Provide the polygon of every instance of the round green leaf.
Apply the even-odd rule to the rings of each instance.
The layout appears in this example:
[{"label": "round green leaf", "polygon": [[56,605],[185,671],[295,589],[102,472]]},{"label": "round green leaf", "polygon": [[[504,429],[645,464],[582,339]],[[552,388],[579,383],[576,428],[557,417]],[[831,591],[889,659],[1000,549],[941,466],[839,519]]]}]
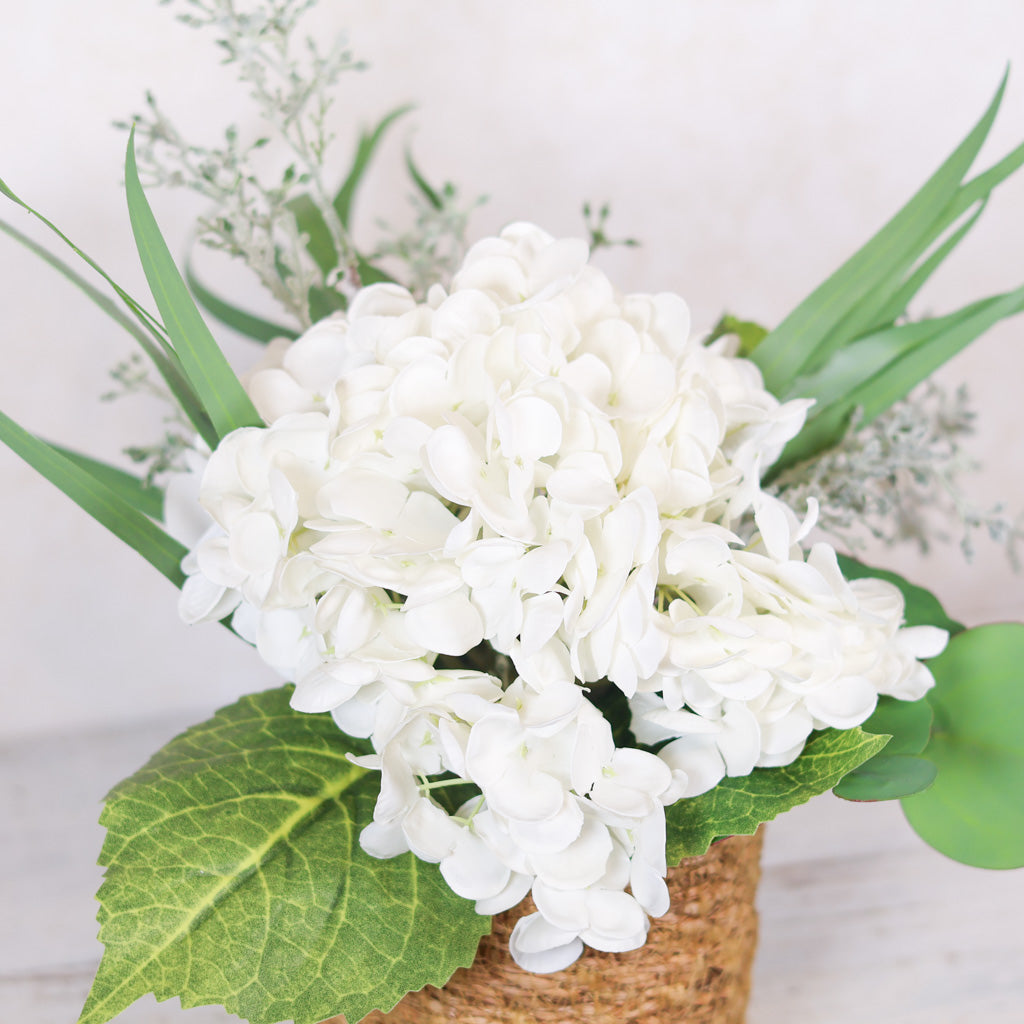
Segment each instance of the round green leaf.
[{"label": "round green leaf", "polygon": [[915,755],[923,751],[929,740],[933,719],[932,707],[924,699],[911,702],[883,696],[879,700],[876,710],[861,726],[866,732],[890,735],[891,739],[880,756],[887,757],[898,754]]},{"label": "round green leaf", "polygon": [[839,797],[853,801],[878,801],[902,798],[925,790],[932,784],[937,774],[937,766],[932,762],[919,757],[903,754],[887,755],[883,752],[843,778],[833,791]]},{"label": "round green leaf", "polygon": [[901,801],[909,823],[926,842],[953,859],[978,867],[1011,868],[1024,866],[1024,671],[1024,624],[987,625],[953,636],[945,652],[928,664],[936,679],[936,688],[927,696],[936,713],[932,738],[924,753],[940,770],[931,789]]}]

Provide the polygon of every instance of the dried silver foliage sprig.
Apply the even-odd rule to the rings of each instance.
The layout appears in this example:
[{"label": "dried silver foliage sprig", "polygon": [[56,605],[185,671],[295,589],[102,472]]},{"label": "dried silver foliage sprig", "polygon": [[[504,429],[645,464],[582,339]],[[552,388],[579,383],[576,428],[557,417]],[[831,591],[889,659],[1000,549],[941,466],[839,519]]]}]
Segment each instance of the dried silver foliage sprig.
[{"label": "dried silver foliage sprig", "polygon": [[805,509],[810,496],[820,501],[819,528],[853,549],[864,547],[863,530],[888,544],[911,541],[926,553],[935,539],[948,540],[950,535],[939,523],[959,523],[962,529],[960,545],[967,560],[973,556],[975,533],[983,529],[993,541],[1004,545],[1012,565],[1019,570],[1018,546],[1024,538],[1024,519],[1011,517],[1002,504],[982,509],[968,495],[962,479],[979,467],[963,450],[962,440],[974,432],[974,414],[965,385],[950,393],[929,380],[863,427],[855,416],[841,442],[816,457],[789,467],[767,488],[798,510]]},{"label": "dried silver foliage sprig", "polygon": [[[324,50],[310,37],[297,38],[297,25],[314,0],[255,0],[244,11],[236,0],[182,0],[188,9],[178,19],[191,27],[213,29],[225,63],[234,65],[238,80],[246,85],[269,132],[249,142],[243,142],[236,126],[226,128],[222,144],[206,146],[188,142],[149,93],[145,110],[134,117],[139,168],[145,184],[186,187],[212,201],[212,211],[197,222],[201,242],[245,261],[268,290],[303,327],[310,324],[309,289],[322,280],[322,272],[309,253],[291,205],[302,195],[312,200],[325,223],[342,269],[355,262],[355,250],[333,204],[323,179],[325,155],[335,137],[328,127],[328,114],[334,102],[337,83],[344,73],[366,67],[354,58],[340,34]],[[258,155],[272,137],[286,144],[290,159],[283,172],[263,170]]]},{"label": "dried silver foliage sprig", "polygon": [[465,253],[468,224],[472,212],[486,201],[487,197],[482,195],[467,201],[462,200],[454,183],[446,182],[440,190],[417,188],[409,196],[414,216],[412,227],[402,232],[385,220],[377,222],[384,234],[371,257],[371,261],[387,260],[396,261],[400,267],[399,276],[407,288],[420,299],[434,282],[447,283],[460,264]]}]

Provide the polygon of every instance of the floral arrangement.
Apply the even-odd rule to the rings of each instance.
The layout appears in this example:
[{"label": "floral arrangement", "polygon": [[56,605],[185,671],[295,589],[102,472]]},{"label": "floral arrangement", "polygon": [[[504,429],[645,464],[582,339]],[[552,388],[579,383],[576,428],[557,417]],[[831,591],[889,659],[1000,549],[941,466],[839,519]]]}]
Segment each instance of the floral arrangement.
[{"label": "floral arrangement", "polygon": [[[222,44],[296,159],[270,187],[244,168],[250,155],[231,131],[222,150],[190,148],[154,103],[133,129],[124,172],[133,233],[158,312],[152,314],[103,274],[125,311],[55,256],[48,257],[134,335],[180,409],[183,428],[144,479],[39,439],[0,414],[0,438],[180,587],[179,613],[186,622],[223,622],[290,684],[245,698],[177,738],[107,797],[100,917],[106,952],[81,1021],[107,1022],[146,991],[190,1005],[217,1002],[251,1021],[316,1021],[342,1011],[353,1021],[469,964],[491,917],[531,895],[536,908],[514,927],[509,952],[524,971],[559,972],[584,950],[635,951],[668,905],[667,868],[830,788],[851,799],[902,799],[910,823],[928,843],[957,859],[987,867],[1024,866],[1024,821],[1016,792],[1024,755],[1015,667],[1024,650],[1024,625],[963,629],[921,588],[843,556],[812,534],[820,513],[834,516],[835,457],[886,417],[908,417],[905,395],[989,326],[1024,309],[1024,287],[933,319],[906,321],[906,304],[972,226],[993,188],[1024,164],[1024,145],[975,178],[965,178],[997,113],[1003,88],[968,137],[891,222],[771,331],[727,316],[711,333],[693,332],[685,300],[674,294],[621,294],[588,257],[606,239],[603,210],[586,243],[519,222],[461,252],[466,210],[452,187],[433,188],[410,157],[407,170],[420,206],[416,229],[364,252],[353,243],[349,221],[356,190],[397,110],[361,139],[348,177],[333,191],[322,180],[330,88],[353,60],[343,47],[315,56],[307,81],[287,48],[303,4],[280,3],[271,19],[240,18],[218,0],[190,0],[190,21],[222,30]],[[192,185],[216,205],[202,228],[216,247],[245,259],[294,323],[277,325],[232,305],[173,262],[143,192],[135,140],[153,182]],[[195,303],[267,346],[261,360],[239,381]],[[259,947],[260,961],[225,954],[233,945]],[[980,763],[972,752],[999,746],[1006,756]],[[2,181],[6,198],[39,216]]]}]

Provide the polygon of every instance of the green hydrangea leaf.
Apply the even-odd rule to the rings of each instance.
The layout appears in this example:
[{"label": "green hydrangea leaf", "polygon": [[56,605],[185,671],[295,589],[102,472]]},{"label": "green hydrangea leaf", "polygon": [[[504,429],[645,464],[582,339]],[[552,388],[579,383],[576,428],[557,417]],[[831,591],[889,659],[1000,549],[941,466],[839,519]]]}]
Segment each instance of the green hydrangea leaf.
[{"label": "green hydrangea leaf", "polygon": [[938,777],[928,790],[901,801],[908,822],[927,843],[953,859],[978,867],[1004,869],[1024,866],[1024,623],[1004,623],[969,629],[953,637],[943,653],[928,663],[937,683],[926,697],[935,711],[935,723],[923,755],[938,766]]},{"label": "green hydrangea leaf", "polygon": [[389,860],[372,859],[359,848],[358,833],[371,818],[380,777],[347,761],[345,751],[362,749],[366,743],[342,735],[328,715],[303,715],[289,708],[289,686],[246,697],[168,743],[142,769],[111,791],[100,822],[108,829],[100,860],[107,870],[99,895],[103,957],[80,1024],[105,1024],[146,992],[162,1000],[178,995],[184,1007],[215,1003],[255,1024],[311,1024],[342,1012],[353,1024],[375,1008],[388,1009],[407,992],[429,983],[441,986],[457,967],[469,965],[490,922],[449,889],[436,868],[407,855]]},{"label": "green hydrangea leaf", "polygon": [[788,766],[755,769],[749,776],[723,779],[713,790],[699,796],[678,801],[666,809],[668,864],[676,864],[683,857],[703,855],[715,839],[735,834],[752,835],[759,825],[833,787],[842,777],[874,755],[886,745],[888,737],[869,734],[858,728],[844,730],[829,729],[813,736],[797,760]]}]

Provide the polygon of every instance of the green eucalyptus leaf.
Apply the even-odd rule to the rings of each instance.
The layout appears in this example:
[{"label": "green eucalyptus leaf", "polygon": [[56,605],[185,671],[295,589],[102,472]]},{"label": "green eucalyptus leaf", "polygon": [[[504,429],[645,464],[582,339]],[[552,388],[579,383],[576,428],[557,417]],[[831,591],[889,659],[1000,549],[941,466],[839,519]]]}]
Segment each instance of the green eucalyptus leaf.
[{"label": "green eucalyptus leaf", "polygon": [[[922,753],[929,739],[933,718],[932,706],[924,699],[912,702],[881,696],[874,712],[860,727],[866,732],[892,737],[882,751],[847,775],[834,789],[835,794],[849,800],[885,800],[901,798],[928,788],[935,776],[934,765],[916,756]],[[934,595],[894,573],[870,567],[845,556],[839,556],[840,569],[848,579],[871,577],[884,579],[900,588],[905,600],[904,621],[907,626],[933,625],[955,634],[964,628],[949,618]]]},{"label": "green eucalyptus leaf", "polygon": [[903,701],[887,696],[881,696],[874,712],[861,726],[864,731],[879,735],[887,735],[891,737],[881,756],[904,755],[916,755],[921,753],[929,741],[933,719],[933,710],[925,698],[915,701]]},{"label": "green eucalyptus leaf", "polygon": [[868,566],[848,556],[838,555],[838,564],[844,576],[850,580],[867,577],[881,578],[895,585],[903,594],[905,603],[904,616],[904,624],[909,626],[926,625],[933,625],[955,634],[964,630],[964,626],[947,615],[938,599],[929,590],[911,583],[897,573],[875,567]]},{"label": "green eucalyptus leaf", "polygon": [[367,752],[366,742],[342,735],[329,715],[300,714],[289,707],[290,686],[243,698],[170,742],[140,770],[109,793],[101,821],[108,830],[100,860],[107,870],[100,892],[100,937],[107,947],[79,1024],[103,1024],[150,991],[160,1000],[179,995],[183,1007],[215,1003],[255,1024],[289,1021],[310,1024],[342,1012],[353,1024],[375,1008],[388,1009],[406,993],[427,984],[442,985],[457,967],[470,965],[490,919],[475,914],[472,903],[453,894],[436,868],[407,855],[389,860],[372,859],[359,848],[358,833],[371,820],[380,776],[348,761],[346,751]]},{"label": "green eucalyptus leaf", "polygon": [[25,430],[0,411],[0,442],[4,443],[96,520],[141,555],[176,586],[180,587],[185,579],[180,564],[188,549],[168,535],[138,507],[130,496],[126,499],[123,487],[112,487],[110,475],[104,470],[102,480],[84,464],[81,457],[65,454]]},{"label": "green eucalyptus leaf", "polygon": [[928,663],[937,683],[927,697],[935,712],[934,730],[923,755],[938,766],[938,777],[929,790],[901,801],[910,826],[929,844],[951,858],[973,866],[1004,869],[1024,866],[1024,624],[1011,623],[980,626],[952,637],[946,651]]},{"label": "green eucalyptus leaf", "polygon": [[185,279],[189,288],[198,301],[212,316],[239,333],[254,340],[264,343],[280,338],[296,339],[299,333],[292,328],[261,318],[230,303],[214,293],[199,280],[189,264],[185,264]]},{"label": "green eucalyptus leaf", "polygon": [[666,809],[668,863],[673,866],[683,857],[703,855],[715,839],[735,834],[753,835],[759,825],[833,787],[840,779],[884,747],[888,738],[870,735],[857,728],[846,730],[829,729],[813,736],[797,759],[787,767],[757,768],[746,777],[727,777],[708,793],[678,801]]},{"label": "green eucalyptus leaf", "polygon": [[923,791],[933,784],[938,770],[934,763],[924,758],[908,754],[889,755],[883,752],[870,759],[866,763],[844,777],[834,788],[833,792],[841,798],[852,801],[880,801],[898,799]]},{"label": "green eucalyptus leaf", "polygon": [[140,182],[135,159],[133,131],[129,139],[125,164],[126,192],[132,228],[143,269],[181,365],[194,391],[220,439],[239,427],[262,425],[262,421],[202,318],[161,234]]},{"label": "green eucalyptus leaf", "polygon": [[350,171],[335,197],[333,201],[334,208],[343,227],[347,230],[350,225],[351,213],[355,194],[381,141],[389,128],[393,123],[412,109],[412,105],[405,105],[391,111],[369,132],[363,132],[359,141]]}]

